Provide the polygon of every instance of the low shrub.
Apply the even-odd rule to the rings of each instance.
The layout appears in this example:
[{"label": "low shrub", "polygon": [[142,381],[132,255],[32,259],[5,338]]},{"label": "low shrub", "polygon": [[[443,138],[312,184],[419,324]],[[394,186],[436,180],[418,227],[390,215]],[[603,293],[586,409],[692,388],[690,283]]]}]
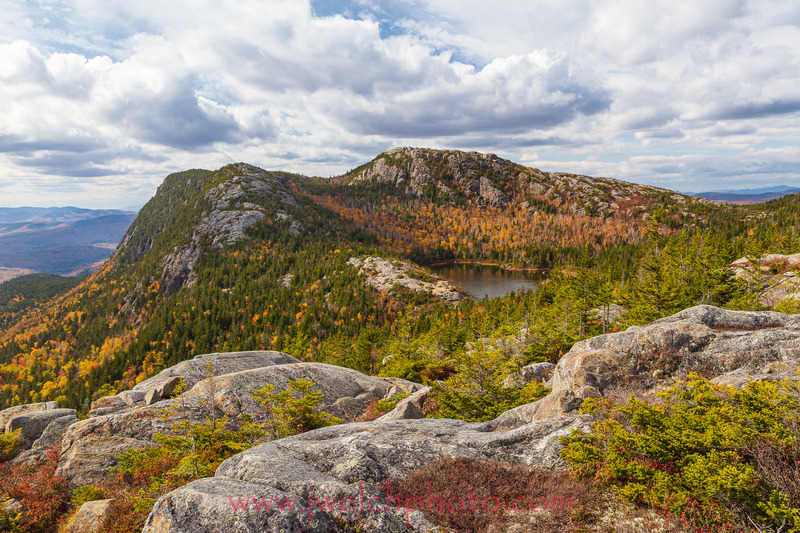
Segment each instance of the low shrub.
[{"label": "low shrub", "polygon": [[[274,436],[284,436],[340,422],[338,418],[316,409],[323,396],[321,392],[312,390],[313,383],[306,379],[289,381],[287,389],[277,394],[271,384],[253,392],[253,399],[265,407],[268,425],[256,424],[250,416],[244,415],[234,423],[225,418],[213,418],[211,414],[203,423],[191,423],[181,418],[183,409],[180,403],[165,410],[165,416],[178,417],[169,434],[155,434],[155,446],[129,450],[120,455],[118,465],[100,487],[103,493],[115,499],[100,533],[130,533],[141,530],[146,517],[159,497],[195,479],[212,476],[223,460]],[[213,398],[208,398],[209,413],[213,413]]]},{"label": "low shrub", "polygon": [[796,429],[800,403],[795,382],[752,382],[742,389],[717,385],[690,373],[688,380],[659,395],[659,401],[651,404],[632,398],[619,406],[606,399],[588,399],[581,409],[597,418],[590,433],[577,432],[562,440],[566,445],[561,454],[578,476],[591,479],[600,486],[613,486],[623,500],[686,516],[695,527],[719,531],[750,530],[755,524],[767,531],[797,531],[800,526],[800,508],[796,493],[797,482],[787,482],[798,470],[798,433]]},{"label": "low shrub", "polygon": [[454,418],[469,421],[487,421],[495,418],[504,412],[515,407],[536,401],[549,393],[551,389],[537,382],[533,382],[521,387],[509,386],[509,377],[514,375],[518,370],[519,362],[509,358],[502,350],[492,348],[487,341],[479,341],[469,351],[459,354],[455,359],[457,372],[444,381],[427,382],[432,388],[431,399],[436,402],[437,409],[433,416],[440,418]]},{"label": "low shrub", "polygon": [[277,438],[281,438],[328,426],[335,425],[342,422],[342,420],[323,411],[318,411],[317,407],[325,395],[319,390],[311,390],[315,383],[303,377],[303,379],[289,381],[287,388],[279,393],[275,393],[275,388],[271,383],[253,392],[253,399],[266,408],[269,414],[267,424]]},{"label": "low shrub", "polygon": [[26,531],[36,533],[49,533],[56,529],[58,520],[69,506],[67,481],[55,475],[59,454],[59,447],[54,447],[47,452],[46,459],[36,466],[4,464],[0,465],[0,494],[19,502],[19,509],[1,513],[0,522],[4,522],[6,530],[15,531]]},{"label": "low shrub", "polygon": [[458,533],[484,533],[488,531],[524,531],[530,533],[551,533],[557,531],[571,531],[598,521],[599,494],[587,484],[571,477],[564,470],[538,469],[491,460],[477,460],[461,457],[449,457],[434,461],[410,473],[406,478],[390,480],[387,484],[387,494],[404,502],[412,502],[411,507],[423,511],[429,520],[439,526]]},{"label": "low shrub", "polygon": [[20,440],[21,428],[9,433],[0,433],[0,462],[4,462],[13,458],[20,451]]},{"label": "low shrub", "polygon": [[85,503],[89,501],[100,500],[104,498],[102,489],[95,485],[87,485],[76,488],[72,493],[71,500],[72,505],[76,508],[80,508]]}]

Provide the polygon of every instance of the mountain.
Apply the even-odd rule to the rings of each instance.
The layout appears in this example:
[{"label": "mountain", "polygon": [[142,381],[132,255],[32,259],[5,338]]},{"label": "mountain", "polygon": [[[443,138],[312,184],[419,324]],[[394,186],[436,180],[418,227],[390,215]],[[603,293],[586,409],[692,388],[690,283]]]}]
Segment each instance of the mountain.
[{"label": "mountain", "polygon": [[492,260],[528,266],[551,266],[551,248],[576,249],[639,242],[645,237],[645,222],[652,212],[660,209],[664,214],[664,222],[673,227],[707,227],[711,222],[710,216],[725,212],[707,201],[664,189],[617,180],[564,173],[549,173],[519,165],[491,154],[410,148],[398,148],[380,155],[370,162],[334,180],[334,184],[318,180],[310,197],[377,236],[381,245],[421,262],[461,259],[466,260]]},{"label": "mountain", "polygon": [[[170,174],[131,224],[108,261],[76,286],[40,273],[0,287],[0,402],[0,459],[12,456],[17,438],[27,449],[0,467],[1,521],[21,530],[88,531],[105,518],[102,531],[135,532],[247,530],[428,531],[437,525],[461,531],[605,529],[625,517],[635,530],[768,527],[777,530],[800,510],[800,490],[785,497],[777,491],[796,486],[796,459],[785,443],[796,441],[796,389],[778,393],[779,379],[796,375],[800,359],[800,318],[762,309],[759,293],[770,289],[774,311],[798,312],[796,257],[779,255],[800,248],[800,196],[792,195],[755,206],[723,205],[670,191],[615,180],[531,169],[489,154],[399,147],[337,178],[324,180],[237,163],[214,171],[197,169]],[[459,525],[422,513],[326,513],[321,505],[310,508],[311,496],[348,500],[403,488],[407,507],[428,479],[437,495],[494,494],[501,485],[505,500],[550,495],[554,501],[581,497],[579,512],[537,514],[535,522],[517,513],[465,513],[480,521]],[[539,288],[492,299],[464,298],[423,266],[440,260],[500,263],[507,268],[545,269]],[[300,515],[264,511],[273,496],[304,498]],[[732,491],[704,491],[704,486],[728,487],[730,479],[745,481]],[[656,498],[639,499],[654,483],[661,487]],[[571,475],[553,466],[569,462]],[[724,455],[709,440],[725,444]]]},{"label": "mountain", "polygon": [[758,203],[792,194],[800,193],[800,188],[783,185],[769,187],[748,189],[736,189],[709,191],[694,193],[686,193],[691,195],[718,202],[741,203]]},{"label": "mountain", "polygon": [[[437,294],[426,289],[435,278],[412,265],[394,270],[397,282],[384,282],[377,288],[364,282],[372,273],[355,265],[451,260],[488,261],[532,269],[598,261],[618,285],[628,280],[653,233],[669,236],[715,227],[715,243],[727,246],[754,225],[741,207],[723,206],[671,191],[604,178],[542,172],[487,154],[403,148],[379,155],[374,160],[332,181],[263,169],[239,162],[214,171],[197,169],[171,174],[137,215],[109,260],[80,286],[24,315],[0,334],[0,405],[57,399],[61,405],[84,410],[105,390],[122,390],[168,366],[203,353],[261,349],[283,350],[300,359],[321,360],[376,373],[383,365],[376,349],[396,320],[405,320],[411,309],[438,308]],[[447,375],[448,365],[436,361],[403,369],[409,375]],[[541,353],[553,354],[568,347],[573,334],[543,341]],[[562,325],[580,318],[576,334],[588,332],[581,314],[574,314],[569,305]],[[705,272],[710,268],[689,266],[684,257],[680,273]],[[548,306],[571,292],[571,288],[541,301]],[[352,261],[364,257],[382,258],[371,262]],[[403,279],[412,275],[422,278],[412,284]]]},{"label": "mountain", "polygon": [[77,277],[65,277],[52,274],[39,274],[23,275],[7,281],[0,284],[0,328],[6,327],[29,310],[67,292],[81,283],[84,279]]},{"label": "mountain", "polygon": [[38,272],[72,276],[95,270],[111,253],[135,217],[133,212],[113,210],[93,210],[70,207],[51,208],[21,207],[17,208],[0,208],[0,272],[6,271],[5,279],[13,277],[14,273]]}]

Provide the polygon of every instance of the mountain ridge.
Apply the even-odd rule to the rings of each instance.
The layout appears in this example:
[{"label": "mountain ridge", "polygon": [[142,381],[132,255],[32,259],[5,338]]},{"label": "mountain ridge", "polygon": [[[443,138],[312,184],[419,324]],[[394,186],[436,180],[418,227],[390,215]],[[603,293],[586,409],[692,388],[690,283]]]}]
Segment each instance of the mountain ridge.
[{"label": "mountain ridge", "polygon": [[[367,285],[351,259],[369,257],[425,264],[434,260],[489,260],[507,264],[548,268],[577,261],[581,257],[603,257],[605,248],[619,249],[622,273],[654,231],[670,236],[714,226],[739,234],[750,222],[733,207],[722,206],[669,191],[607,179],[538,171],[486,154],[401,148],[377,156],[373,161],[331,181],[235,163],[214,171],[196,169],[170,174],[139,213],[107,262],[81,285],[12,325],[0,335],[0,401],[7,404],[58,398],[66,405],[85,410],[103,387],[127,387],[165,364],[174,364],[202,352],[260,349],[291,349],[308,358],[347,338],[355,338],[363,328],[387,327],[409,307],[434,305],[436,298],[400,285],[379,290]],[[366,351],[362,365],[375,365]]]}]

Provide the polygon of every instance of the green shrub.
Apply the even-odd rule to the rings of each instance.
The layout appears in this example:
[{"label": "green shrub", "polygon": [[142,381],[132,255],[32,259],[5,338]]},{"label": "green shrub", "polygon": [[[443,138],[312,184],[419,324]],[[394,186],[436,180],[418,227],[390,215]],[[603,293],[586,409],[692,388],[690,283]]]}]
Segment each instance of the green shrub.
[{"label": "green shrub", "polygon": [[396,407],[398,402],[405,398],[409,396],[406,392],[401,394],[396,394],[390,398],[378,401],[376,405],[376,409],[385,413],[392,411]]},{"label": "green shrub", "polygon": [[577,475],[592,478],[601,485],[613,485],[624,500],[687,515],[697,527],[714,527],[721,531],[728,527],[749,527],[753,521],[778,531],[796,531],[800,526],[800,501],[790,499],[781,486],[758,474],[757,445],[787,452],[789,459],[797,464],[798,437],[797,426],[799,401],[796,382],[750,382],[743,390],[713,384],[692,373],[688,380],[659,395],[660,403],[652,405],[632,398],[624,405],[615,405],[606,399],[588,399],[581,409],[597,418],[590,433],[577,432],[563,440],[566,446],[560,453]]},{"label": "green shrub", "polygon": [[86,485],[77,488],[72,492],[71,502],[74,507],[79,508],[85,503],[89,501],[99,500],[104,498],[102,489],[94,485]]},{"label": "green shrub", "polygon": [[264,387],[253,392],[253,399],[266,408],[269,414],[268,424],[276,437],[280,438],[297,434],[307,431],[340,423],[342,420],[323,411],[316,410],[324,395],[321,391],[311,389],[315,384],[304,377],[303,379],[289,381],[286,389],[276,394],[274,385],[268,384]]},{"label": "green shrub", "polygon": [[9,460],[15,456],[19,451],[19,444],[21,429],[17,429],[10,433],[0,433],[0,462]]},{"label": "green shrub", "polygon": [[441,418],[453,418],[471,421],[483,421],[492,420],[504,412],[515,407],[536,401],[549,393],[550,389],[537,382],[530,383],[523,387],[508,386],[505,381],[515,371],[518,363],[510,359],[500,350],[488,348],[484,342],[479,342],[473,350],[460,354],[456,358],[456,373],[443,382],[431,383],[433,390],[432,397],[440,406],[435,416]]},{"label": "green shrub", "polygon": [[793,298],[784,298],[779,302],[775,305],[774,310],[778,312],[790,314],[800,314],[800,300]]}]

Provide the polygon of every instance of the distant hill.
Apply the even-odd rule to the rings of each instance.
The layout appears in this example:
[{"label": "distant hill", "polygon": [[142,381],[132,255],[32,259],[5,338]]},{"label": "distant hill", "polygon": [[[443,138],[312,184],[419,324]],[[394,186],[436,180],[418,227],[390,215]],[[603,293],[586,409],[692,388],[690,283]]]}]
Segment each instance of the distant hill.
[{"label": "distant hill", "polygon": [[759,203],[791,194],[800,193],[800,188],[783,185],[778,186],[748,189],[708,191],[688,194],[717,202],[738,203]]},{"label": "distant hill", "polygon": [[77,275],[94,270],[109,256],[136,216],[135,212],[116,210],[94,210],[71,207],[45,208],[37,207],[21,207],[17,208],[0,208],[0,271],[3,275],[0,282],[28,271],[64,275]]}]

